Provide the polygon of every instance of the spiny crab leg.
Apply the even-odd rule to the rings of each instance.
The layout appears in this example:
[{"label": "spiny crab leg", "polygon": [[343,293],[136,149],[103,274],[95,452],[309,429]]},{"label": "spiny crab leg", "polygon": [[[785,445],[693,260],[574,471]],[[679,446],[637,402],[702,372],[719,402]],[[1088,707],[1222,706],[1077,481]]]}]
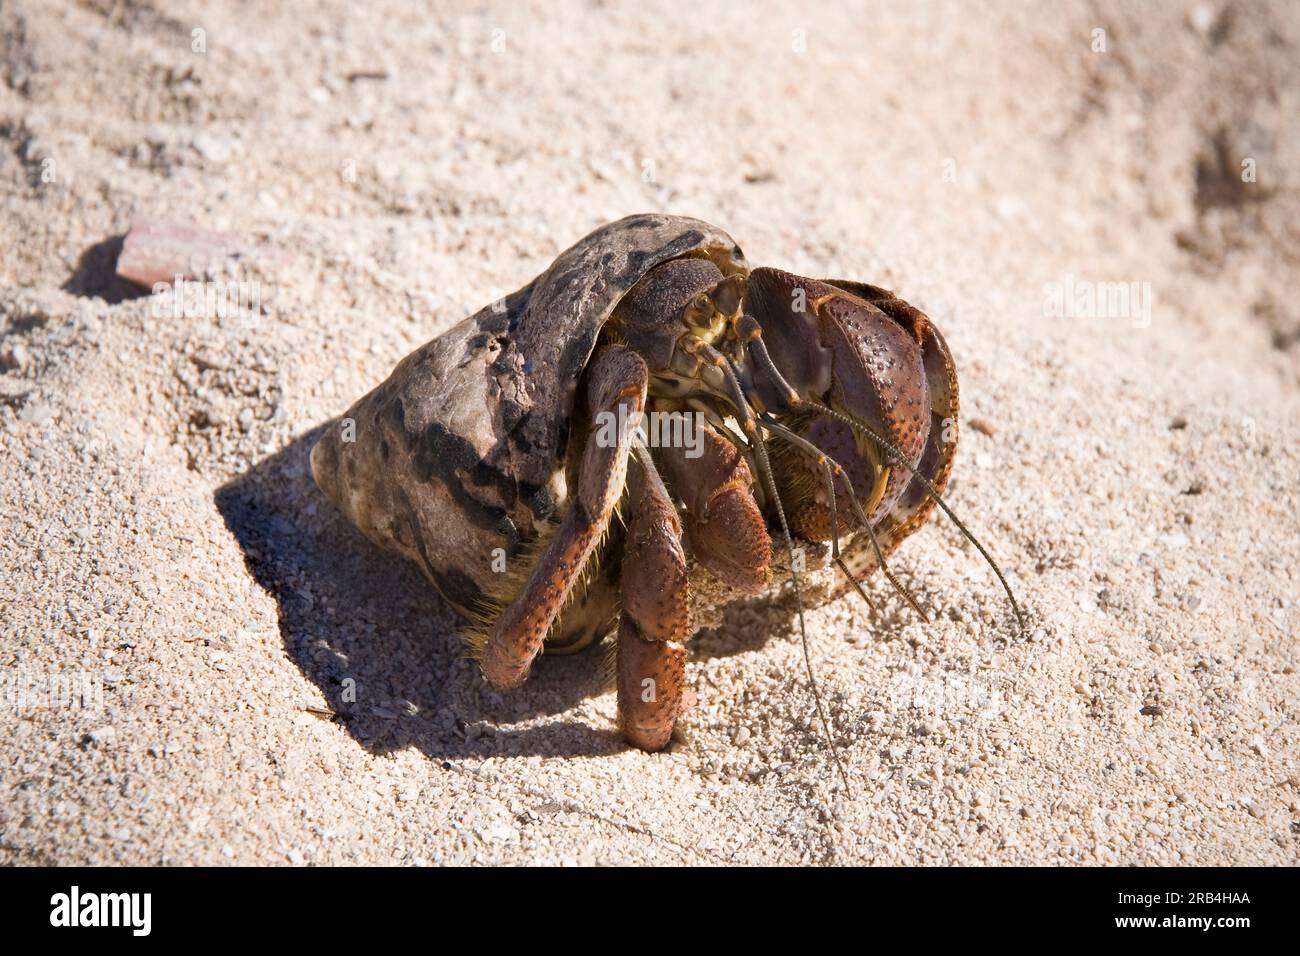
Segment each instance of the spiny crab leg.
[{"label": "spiny crab leg", "polygon": [[[547,634],[604,533],[623,491],[632,436],[621,431],[614,447],[605,447],[595,440],[587,442],[579,476],[577,494],[521,592],[500,614],[480,651],[482,670],[488,681],[498,688],[511,688],[523,682]],[[623,346],[608,345],[595,354],[588,370],[588,394],[592,412],[613,414],[615,421],[637,421],[645,406],[649,372],[640,356]]]},{"label": "spiny crab leg", "polygon": [[762,512],[753,495],[753,479],[744,452],[745,444],[728,438],[706,423],[700,426],[703,440],[697,457],[691,458],[683,444],[672,443],[659,447],[657,461],[685,506],[689,536],[696,559],[715,577],[732,587],[749,594],[757,594],[767,586],[772,547]]},{"label": "spiny crab leg", "polygon": [[638,437],[631,448],[639,466],[630,483],[633,504],[628,523],[621,578],[622,603],[616,649],[618,712],[623,732],[635,745],[649,751],[661,750],[669,741],[681,709],[685,686],[686,640],[690,634],[689,589],[685,556],[680,543],[681,530],[675,507],[649,453]]}]

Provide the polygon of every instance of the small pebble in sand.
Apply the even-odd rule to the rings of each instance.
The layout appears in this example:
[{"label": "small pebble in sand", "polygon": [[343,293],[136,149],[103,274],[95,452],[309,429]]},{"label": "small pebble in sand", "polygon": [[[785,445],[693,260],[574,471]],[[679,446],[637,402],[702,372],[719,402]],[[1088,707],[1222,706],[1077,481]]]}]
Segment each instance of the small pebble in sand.
[{"label": "small pebble in sand", "polygon": [[32,424],[41,425],[54,416],[54,410],[50,405],[38,402],[26,405],[19,411],[18,416],[19,420]]},{"label": "small pebble in sand", "polygon": [[971,418],[968,424],[971,429],[987,436],[992,436],[995,431],[995,427],[985,419],[981,418]]},{"label": "small pebble in sand", "polygon": [[520,832],[505,824],[497,824],[490,827],[478,829],[474,832],[482,842],[489,843],[501,843],[505,844],[516,843],[520,840]]},{"label": "small pebble in sand", "polygon": [[231,145],[229,140],[215,135],[205,130],[198,133],[192,141],[193,148],[203,157],[215,163],[223,163],[230,158],[231,150]]},{"label": "small pebble in sand", "polygon": [[30,351],[20,343],[15,343],[0,351],[0,370],[13,370],[22,371],[30,361]]},{"label": "small pebble in sand", "polygon": [[1217,18],[1217,12],[1213,4],[1205,3],[1196,6],[1190,15],[1189,20],[1194,30],[1201,35],[1208,35],[1213,27]]}]

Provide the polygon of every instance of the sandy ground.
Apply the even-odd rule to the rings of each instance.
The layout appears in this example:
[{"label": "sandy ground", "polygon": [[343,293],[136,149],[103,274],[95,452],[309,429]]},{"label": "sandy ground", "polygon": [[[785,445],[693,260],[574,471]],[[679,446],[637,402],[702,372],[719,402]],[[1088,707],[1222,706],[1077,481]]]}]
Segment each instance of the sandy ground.
[{"label": "sandy ground", "polygon": [[[1290,3],[820,5],[538,3],[490,13],[483,5],[320,2],[312,4],[10,0],[0,7],[0,605],[5,698],[0,735],[0,861],[15,863],[454,863],[459,862],[1296,864],[1300,841],[1296,473],[1300,472],[1300,314],[1295,303],[1300,226],[1300,6]],[[1005,564],[1031,621],[1022,640],[992,576],[948,524],[933,520],[894,560],[935,619],[923,625],[876,579],[876,612],[846,599],[809,614],[815,657],[855,791],[842,796],[813,713],[788,602],[742,606],[691,644],[698,705],[672,752],[651,756],[622,747],[596,653],[543,661],[523,689],[499,697],[461,657],[453,613],[411,567],[368,546],[322,499],[305,467],[311,436],[419,344],[544,268],[557,252],[603,221],[646,209],[694,215],[727,228],[753,262],[889,285],[937,320],[959,362],[965,425],[950,499]],[[137,215],[195,223],[257,244],[228,277],[261,285],[257,313],[174,315],[111,274],[121,236]],[[1055,289],[1075,303],[1099,282],[1138,283],[1128,308],[1056,307]]]}]

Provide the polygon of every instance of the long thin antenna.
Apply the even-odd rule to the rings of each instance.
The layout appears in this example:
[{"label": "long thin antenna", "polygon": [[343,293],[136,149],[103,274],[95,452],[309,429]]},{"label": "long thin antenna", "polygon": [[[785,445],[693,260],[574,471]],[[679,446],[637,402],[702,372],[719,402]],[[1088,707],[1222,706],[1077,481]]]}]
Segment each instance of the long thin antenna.
[{"label": "long thin antenna", "polygon": [[992,569],[1004,589],[1013,609],[1022,637],[1026,629],[1022,612],[1006,579],[997,563],[973,534],[949,507],[931,481],[923,475],[911,464],[894,444],[863,423],[818,402],[808,402],[811,406],[867,436],[910,472],[913,477],[920,481],[930,495],[960,531],[974,546]]},{"label": "long thin antenna", "polygon": [[[827,461],[827,455],[823,455],[811,442],[805,440],[789,429],[773,420],[770,415],[758,416],[766,430],[803,450],[803,447],[818,454],[818,463],[822,468],[822,476],[826,481],[827,496],[831,499],[831,561],[835,562],[858,594],[873,611],[877,607],[858,582],[840,554],[840,520],[836,505],[835,478]],[[831,459],[831,463],[835,463],[835,459]]]},{"label": "long thin antenna", "polygon": [[834,477],[839,476],[850,490],[848,496],[858,521],[866,532],[874,550],[878,564],[891,584],[905,599],[922,620],[929,624],[929,618],[909,590],[896,577],[888,566],[874,530],[859,501],[852,491],[852,484],[845,470],[835,459],[798,434],[774,421],[770,416],[765,414],[761,418],[764,426],[797,447],[816,457],[818,464],[823,470],[831,500],[832,535],[833,557],[869,605],[870,601],[839,555],[838,540],[834,527],[835,507]]},{"label": "long thin antenna", "polygon": [[842,780],[847,797],[852,797],[852,789],[824,707],[812,665],[804,618],[801,592],[795,567],[793,540],[787,522],[783,507],[776,489],[763,439],[755,429],[754,446],[761,461],[761,472],[775,506],[787,548],[791,580],[796,602],[803,655],[808,678],[817,713],[831,749],[832,756]]},{"label": "long thin antenna", "polygon": [[721,371],[731,392],[731,400],[747,436],[751,439],[760,468],[760,473],[776,508],[786,545],[792,585],[796,600],[803,656],[817,713],[847,794],[851,798],[852,788],[822,700],[812,664],[803,611],[802,597],[795,565],[793,540],[776,486],[758,418],[746,399],[731,360],[701,339],[697,338],[687,343],[687,348]]}]

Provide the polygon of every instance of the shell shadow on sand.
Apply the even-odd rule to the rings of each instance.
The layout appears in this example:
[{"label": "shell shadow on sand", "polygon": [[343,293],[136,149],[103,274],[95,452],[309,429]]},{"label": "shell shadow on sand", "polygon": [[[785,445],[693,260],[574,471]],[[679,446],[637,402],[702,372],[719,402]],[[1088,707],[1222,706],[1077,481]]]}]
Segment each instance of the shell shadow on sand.
[{"label": "shell shadow on sand", "polygon": [[[550,720],[611,689],[598,646],[568,657],[543,657],[524,686],[502,695],[490,689],[469,659],[459,635],[461,620],[413,564],[370,543],[333,508],[312,479],[307,455],[328,423],[319,425],[218,488],[214,496],[218,510],[243,551],[249,574],[277,603],[278,631],[286,654],[319,690],[319,701],[304,701],[303,710],[339,723],[370,752],[382,753],[415,746],[436,760],[497,756],[600,756],[626,747],[611,720],[599,715]],[[693,657],[725,656],[757,648],[776,631],[745,643],[714,639],[706,632],[691,643]],[[748,603],[749,613],[767,603],[792,604],[776,595]],[[732,614],[722,614],[723,631]]]}]

